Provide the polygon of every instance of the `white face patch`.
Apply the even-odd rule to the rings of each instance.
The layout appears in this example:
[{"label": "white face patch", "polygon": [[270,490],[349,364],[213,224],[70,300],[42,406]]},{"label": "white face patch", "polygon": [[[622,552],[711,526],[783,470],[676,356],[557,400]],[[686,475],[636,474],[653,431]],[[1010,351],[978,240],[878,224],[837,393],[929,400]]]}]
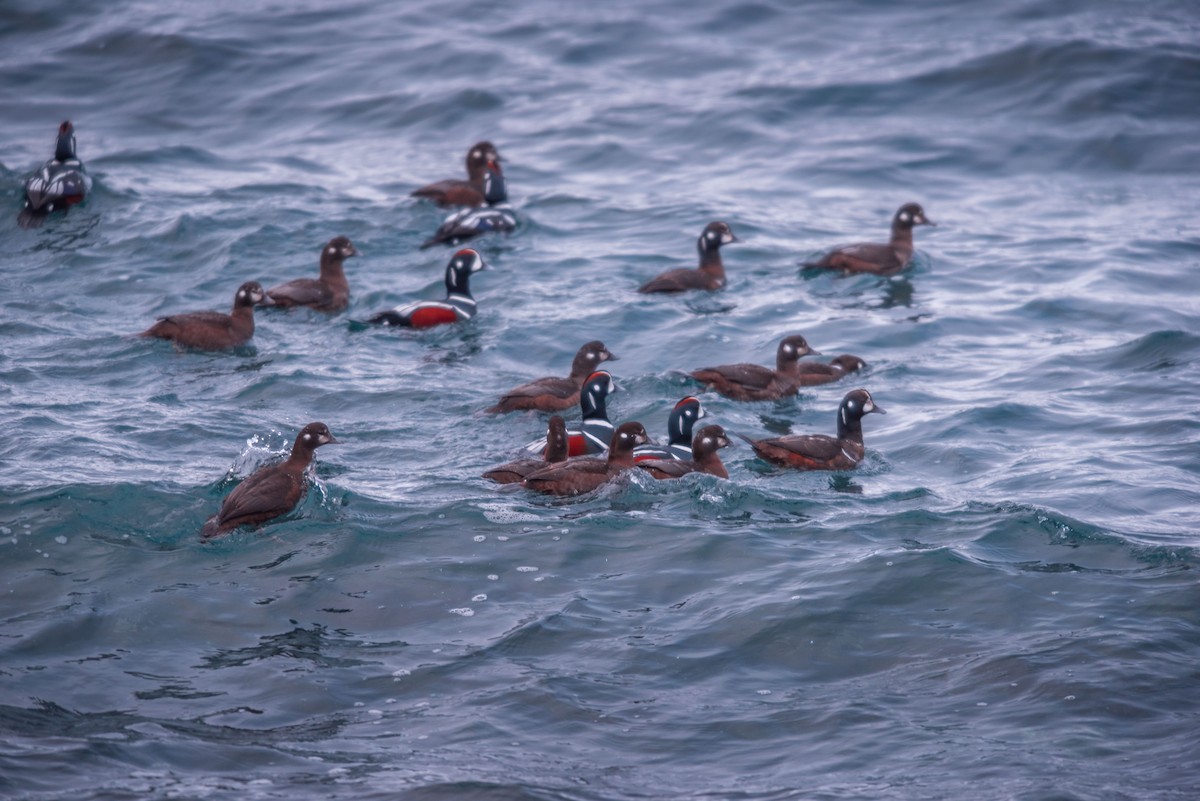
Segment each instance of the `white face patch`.
[{"label": "white face patch", "polygon": [[783,347],[784,352],[789,354],[794,353],[796,349],[793,345],[789,344],[785,344]]},{"label": "white face patch", "polygon": [[311,434],[306,432],[303,437],[304,441],[309,442],[313,441],[312,440],[312,436]]},{"label": "white face patch", "polygon": [[705,437],[701,440],[704,445],[710,446],[714,443],[711,437]]},{"label": "white face patch", "polygon": [[475,159],[479,158],[483,155],[481,150],[473,150],[471,153],[471,157]]},{"label": "white face patch", "polygon": [[909,222],[910,218],[909,214],[906,212],[902,212],[899,216],[899,220],[902,222]]},{"label": "white face patch", "polygon": [[329,255],[334,255],[337,251],[335,247],[331,246],[327,248],[326,253]]}]

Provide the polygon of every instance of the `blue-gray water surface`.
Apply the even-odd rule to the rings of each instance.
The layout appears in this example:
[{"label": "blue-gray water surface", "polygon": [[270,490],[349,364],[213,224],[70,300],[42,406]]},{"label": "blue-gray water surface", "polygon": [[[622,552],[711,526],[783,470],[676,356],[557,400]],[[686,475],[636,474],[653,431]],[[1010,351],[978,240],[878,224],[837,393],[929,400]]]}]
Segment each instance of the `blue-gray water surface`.
[{"label": "blue-gray water surface", "polygon": [[[740,0],[573,3],[206,2],[2,0],[0,27],[0,796],[9,799],[358,799],[548,801],[651,799],[1192,799],[1200,797],[1200,411],[1200,10],[1188,0],[990,3]],[[581,499],[551,500],[479,477],[545,430],[545,414],[483,415],[501,392],[535,376],[565,374],[578,345],[598,337],[617,354],[612,418],[641,421],[661,440],[674,401],[699,392],[711,421],[746,436],[831,432],[842,393],[862,385],[888,413],[864,419],[867,457],[854,473],[804,473],[765,465],[742,442],[722,452],[731,475],[662,482],[630,474]],[[366,328],[358,322],[386,306],[440,295],[449,249],[417,249],[446,213],[408,196],[419,184],[460,174],[467,147],[483,137],[499,145],[520,229],[477,244],[491,268],[472,279],[480,311],[470,323],[422,332]],[[261,310],[252,346],[204,354],[133,336],[165,313],[228,308],[238,284],[314,275],[323,242],[349,235],[363,255],[346,263],[353,296],[345,313]],[[320,449],[308,497],[285,518],[202,544],[197,531],[240,478],[286,451],[300,426],[324,420],[342,443]],[[798,332],[826,356],[854,352],[870,363],[861,375],[777,402],[737,403],[701,389],[686,372],[710,364],[772,361],[777,341]],[[69,117],[96,187],[87,202],[31,231],[16,226],[23,179],[52,154],[55,126]],[[894,278],[813,273],[799,265],[835,243],[884,239],[895,208],[915,199],[939,225],[917,229],[914,265]],[[725,248],[729,286],[713,294],[640,296],[635,287],[662,270],[695,264],[695,237],[719,218],[742,240]]]}]

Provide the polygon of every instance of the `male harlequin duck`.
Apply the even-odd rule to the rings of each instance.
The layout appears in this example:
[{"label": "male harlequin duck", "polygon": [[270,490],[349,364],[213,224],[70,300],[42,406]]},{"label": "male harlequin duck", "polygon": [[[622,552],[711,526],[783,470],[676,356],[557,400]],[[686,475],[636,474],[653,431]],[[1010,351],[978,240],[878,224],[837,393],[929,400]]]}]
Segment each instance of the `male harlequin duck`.
[{"label": "male harlequin duck", "polygon": [[668,417],[668,443],[665,447],[657,444],[646,444],[635,449],[635,459],[638,461],[660,459],[672,459],[683,460],[690,459],[692,455],[692,431],[696,421],[707,416],[699,399],[689,395],[677,402]]},{"label": "male harlequin duck", "polygon": [[841,270],[854,273],[871,273],[881,275],[892,275],[904,269],[911,259],[914,250],[913,237],[913,227],[917,225],[937,225],[927,218],[921,206],[916,203],[907,203],[897,211],[892,222],[890,243],[860,243],[836,248],[815,262],[805,263],[804,267]]},{"label": "male harlequin duck", "polygon": [[339,236],[330,240],[323,248],[320,260],[320,274],[318,279],[296,279],[266,290],[269,300],[262,305],[284,307],[305,306],[323,312],[337,312],[346,308],[349,300],[349,285],[343,270],[344,259],[359,255],[357,250],[347,237]]},{"label": "male harlequin duck", "polygon": [[227,533],[240,526],[258,524],[290,512],[304,496],[307,490],[305,473],[313,458],[315,449],[322,445],[338,442],[324,423],[316,422],[307,425],[299,432],[290,455],[285,461],[259,468],[239,484],[224,500],[218,513],[207,521],[201,531],[201,538],[208,539]]},{"label": "male harlequin duck", "polygon": [[445,301],[424,301],[398,306],[390,310],[378,313],[368,319],[369,323],[391,326],[415,328],[424,328],[470,320],[476,314],[477,305],[470,292],[469,279],[471,274],[488,268],[478,252],[472,249],[464,249],[457,252],[447,265],[445,273],[445,284],[447,295]]},{"label": "male harlequin duck", "polygon": [[41,225],[47,215],[54,210],[65,209],[84,200],[92,185],[92,180],[76,154],[76,143],[73,124],[68,120],[60,124],[57,137],[54,157],[46,162],[41,169],[26,180],[24,187],[25,199],[18,221],[22,228],[35,228]]},{"label": "male harlequin duck", "polygon": [[139,336],[170,340],[187,347],[205,350],[218,350],[236,347],[244,344],[250,340],[255,330],[253,311],[255,305],[264,298],[264,290],[258,282],[250,281],[241,285],[235,295],[232,311],[228,314],[212,311],[201,311],[165,316]]},{"label": "male harlequin duck", "polygon": [[801,361],[796,364],[796,373],[795,380],[798,386],[804,387],[822,385],[836,381],[849,374],[866,368],[866,362],[859,357],[849,354],[842,354],[835,357],[827,364],[814,361]]},{"label": "male harlequin duck", "polygon": [[[489,188],[486,184],[489,171],[497,175],[502,175],[500,167],[500,156],[495,146],[486,140],[475,144],[468,152],[466,158],[467,180],[449,179],[430,184],[413,191],[411,196],[427,199],[442,207],[453,206],[479,207],[489,202]],[[497,187],[492,187],[492,202],[503,202],[507,195],[499,196]]]},{"label": "male harlequin duck", "polygon": [[665,272],[641,286],[638,292],[645,293],[671,293],[695,289],[716,290],[724,287],[726,280],[720,249],[722,245],[739,241],[725,222],[716,221],[707,225],[698,240],[699,265],[697,269],[678,268]]},{"label": "male harlequin duck", "polygon": [[635,422],[626,422],[617,428],[612,438],[607,458],[593,457],[557,463],[530,474],[523,480],[523,486],[536,491],[555,495],[568,496],[580,494],[594,490],[624,470],[632,468],[635,463],[633,455],[634,447],[650,441],[642,424]]},{"label": "male harlequin duck", "polygon": [[707,473],[724,479],[728,479],[728,473],[716,451],[731,444],[722,427],[718,425],[709,425],[702,428],[695,436],[693,440],[689,459],[650,460],[635,462],[638,468],[645,470],[657,479],[678,478],[693,472]]},{"label": "male harlequin duck", "polygon": [[796,364],[801,356],[819,353],[812,350],[803,336],[794,335],[783,338],[777,349],[775,371],[756,364],[743,363],[702,368],[691,373],[692,377],[714,389],[723,396],[739,401],[772,400],[797,393],[799,385]]},{"label": "male harlequin duck", "polygon": [[[580,430],[568,430],[568,456],[576,456],[603,453],[608,447],[613,435],[613,425],[608,418],[606,408],[606,398],[619,388],[609,372],[601,370],[592,373],[582,387],[580,397],[580,406],[582,414],[582,424]],[[535,454],[542,455],[546,447],[545,437],[524,445],[525,449]]]},{"label": "male harlequin duck", "polygon": [[568,457],[568,436],[565,421],[561,416],[555,415],[548,420],[547,443],[542,459],[526,458],[515,460],[491,469],[483,473],[483,477],[502,484],[519,483],[528,475],[551,464],[566,461]]},{"label": "male harlequin duck", "polygon": [[517,223],[515,213],[507,200],[506,184],[498,164],[488,166],[485,177],[484,186],[486,205],[465,208],[449,215],[430,238],[423,242],[419,248],[426,249],[438,244],[456,245],[486,233],[510,233],[515,230]]},{"label": "male harlequin duck", "polygon": [[836,437],[821,435],[804,435],[755,440],[743,437],[753,448],[757,455],[767,461],[801,470],[852,470],[864,457],[865,451],[861,421],[864,414],[873,412],[884,414],[885,410],[875,404],[869,392],[863,389],[856,389],[846,394],[839,406]]},{"label": "male harlequin duck", "polygon": [[581,385],[602,361],[617,359],[600,340],[587,343],[580,348],[573,360],[569,377],[543,377],[519,386],[505,393],[496,404],[485,411],[494,414],[523,410],[559,411],[571,408],[579,402]]}]

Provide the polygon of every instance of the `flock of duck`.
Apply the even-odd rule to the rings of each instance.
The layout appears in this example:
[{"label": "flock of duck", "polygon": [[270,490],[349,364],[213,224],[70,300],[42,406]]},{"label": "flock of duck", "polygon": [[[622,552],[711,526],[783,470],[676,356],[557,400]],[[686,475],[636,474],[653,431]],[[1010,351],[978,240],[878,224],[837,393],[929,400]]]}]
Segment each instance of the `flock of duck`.
[{"label": "flock of duck", "polygon": [[[580,408],[580,428],[571,431],[560,414],[550,416],[546,436],[525,446],[524,457],[486,471],[483,477],[502,484],[519,483],[530,490],[555,495],[576,495],[592,491],[626,470],[640,469],[657,479],[674,479],[696,471],[729,478],[717,451],[731,444],[720,425],[694,426],[706,414],[699,398],[689,395],[676,403],[668,419],[668,443],[652,443],[642,423],[630,421],[615,427],[607,418],[606,399],[617,385],[602,363],[618,358],[598,339],[579,348],[568,376],[539,378],[507,391],[487,412],[497,414],[528,410],[555,413]],[[299,278],[265,290],[256,280],[243,283],[235,294],[231,312],[195,311],[161,317],[139,336],[169,340],[186,349],[219,350],[245,345],[253,337],[255,307],[306,307],[331,314],[347,308],[350,294],[343,262],[359,253],[348,238],[338,235],[322,247],[317,278]],[[447,179],[419,188],[411,194],[442,207],[456,207],[421,248],[442,244],[455,246],[485,233],[511,233],[516,227],[497,148],[487,141],[475,144],[466,154],[467,179]],[[207,539],[289,513],[305,495],[308,471],[317,447],[338,441],[324,423],[314,422],[300,430],[287,460],[259,468],[235,487],[200,532]],[[734,401],[772,400],[795,394],[802,388],[835,382],[866,367],[864,359],[845,353],[824,362],[803,358],[816,354],[802,335],[790,335],[778,343],[774,368],[748,363],[704,367],[689,373],[695,381]],[[804,470],[852,470],[864,457],[862,416],[883,411],[864,388],[846,392],[837,410],[836,435],[798,435],[746,440],[760,458],[778,465]],[[18,218],[22,227],[37,227],[49,214],[83,201],[93,184],[76,152],[74,129],[69,121],[60,124],[54,157],[26,181],[24,206]],[[466,247],[453,254],[445,270],[446,298],[402,305],[370,316],[368,323],[419,329],[471,320],[478,308],[470,290],[470,275],[487,267],[478,251]],[[854,273],[895,274],[907,267],[913,253],[913,227],[933,224],[917,203],[904,204],[895,214],[888,243],[861,243],[832,249],[805,267]],[[721,246],[739,241],[728,224],[717,220],[706,225],[698,240],[699,266],[669,270],[640,286],[639,293],[666,293],[720,290],[726,282]]]}]

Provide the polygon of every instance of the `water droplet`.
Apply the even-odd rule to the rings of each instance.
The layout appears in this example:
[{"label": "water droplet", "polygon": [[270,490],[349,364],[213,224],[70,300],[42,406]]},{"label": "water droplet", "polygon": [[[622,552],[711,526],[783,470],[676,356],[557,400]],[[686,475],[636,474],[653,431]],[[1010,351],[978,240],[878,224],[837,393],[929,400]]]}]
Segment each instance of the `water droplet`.
[{"label": "water droplet", "polygon": [[472,602],[483,602],[487,600],[487,595],[482,593],[476,595],[472,597]]},{"label": "water droplet", "polygon": [[485,535],[477,535],[472,539],[476,542],[483,542],[487,539]]},{"label": "water droplet", "polygon": [[515,569],[519,572],[535,572],[539,570],[539,568],[535,566],[519,566]]},{"label": "water droplet", "polygon": [[473,609],[469,608],[456,608],[449,610],[451,614],[467,617],[473,616],[475,614]]}]

